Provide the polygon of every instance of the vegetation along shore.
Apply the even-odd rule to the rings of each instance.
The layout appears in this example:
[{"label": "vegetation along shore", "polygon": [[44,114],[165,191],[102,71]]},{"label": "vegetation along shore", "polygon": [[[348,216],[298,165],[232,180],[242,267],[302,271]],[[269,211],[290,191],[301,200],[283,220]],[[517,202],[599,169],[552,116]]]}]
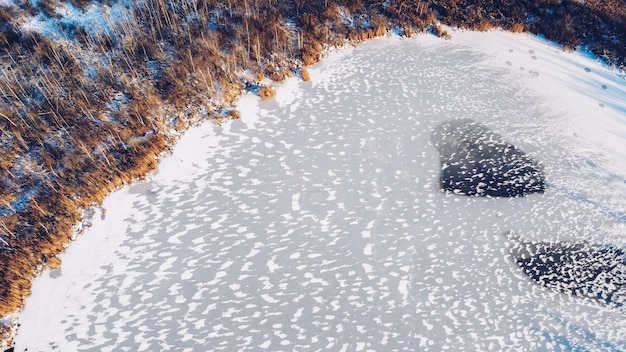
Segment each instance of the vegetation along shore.
[{"label": "vegetation along shore", "polygon": [[274,94],[271,84],[293,76],[309,79],[306,66],[316,62],[325,48],[359,42],[394,31],[408,37],[426,30],[447,37],[440,24],[482,31],[494,28],[540,34],[563,45],[565,51],[583,47],[617,68],[626,68],[626,8],[620,0],[518,0],[391,0],[386,2],[363,0],[288,0],[196,0],[103,0],[37,1],[9,0],[0,2],[0,270],[0,318],[8,335],[11,323],[10,315],[20,308],[35,275],[45,266],[59,266],[58,254],[70,243],[90,207],[100,204],[109,192],[144,175],[156,167],[159,155],[167,151],[181,131],[198,121],[238,118],[234,100],[246,89],[270,99]]}]

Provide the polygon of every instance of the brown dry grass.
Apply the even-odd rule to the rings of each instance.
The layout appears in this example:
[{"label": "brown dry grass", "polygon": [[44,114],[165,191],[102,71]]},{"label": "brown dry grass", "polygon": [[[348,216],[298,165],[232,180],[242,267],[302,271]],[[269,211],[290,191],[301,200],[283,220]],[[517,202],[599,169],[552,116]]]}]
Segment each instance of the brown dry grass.
[{"label": "brown dry grass", "polygon": [[263,86],[262,86],[258,93],[259,96],[264,100],[272,99],[275,95],[276,94],[275,90],[272,87],[265,85]]},{"label": "brown dry grass", "polygon": [[305,68],[307,67],[302,67],[301,72],[301,76],[303,81],[308,81],[310,80],[310,76],[309,71]]},{"label": "brown dry grass", "polygon": [[283,71],[279,71],[271,74],[271,80],[276,82],[280,82],[284,81],[287,77],[287,74]]}]

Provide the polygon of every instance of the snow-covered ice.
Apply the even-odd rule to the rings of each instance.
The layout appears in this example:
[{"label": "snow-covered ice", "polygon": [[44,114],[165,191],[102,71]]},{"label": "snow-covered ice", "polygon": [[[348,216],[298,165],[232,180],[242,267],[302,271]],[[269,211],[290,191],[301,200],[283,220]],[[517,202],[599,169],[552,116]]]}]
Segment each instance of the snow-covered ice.
[{"label": "snow-covered ice", "polygon": [[[276,100],[264,102],[247,95],[239,102],[242,119],[216,126],[209,123],[189,130],[150,178],[112,194],[102,206],[107,210],[67,249],[60,269],[45,272],[33,283],[33,293],[26,301],[16,342],[16,351],[124,351],[369,350],[375,351],[458,350],[579,350],[602,351],[626,350],[626,311],[597,301],[566,295],[533,283],[510,259],[510,231],[529,241],[586,241],[626,248],[626,84],[624,76],[581,54],[564,52],[537,37],[499,32],[482,33],[456,32],[450,42],[425,35],[414,39],[382,38],[336,52],[311,70],[311,82],[289,81],[278,87]],[[434,127],[444,121],[469,117],[498,133],[544,166],[547,192],[519,198],[477,198],[442,192],[439,188],[439,158],[430,138]]]}]

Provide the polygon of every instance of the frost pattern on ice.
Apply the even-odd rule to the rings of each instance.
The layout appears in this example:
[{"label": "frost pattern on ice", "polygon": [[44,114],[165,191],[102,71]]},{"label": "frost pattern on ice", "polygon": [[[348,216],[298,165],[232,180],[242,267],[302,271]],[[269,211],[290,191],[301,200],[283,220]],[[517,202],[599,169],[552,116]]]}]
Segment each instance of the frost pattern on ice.
[{"label": "frost pattern on ice", "polygon": [[539,283],[556,290],[578,296],[594,298],[619,307],[623,306],[626,301],[626,254],[621,250],[613,247],[595,245],[584,242],[533,242],[517,239],[511,248],[512,258],[516,264],[520,266],[524,273]]},{"label": "frost pattern on ice", "polygon": [[436,127],[432,134],[433,142],[439,153],[442,166],[440,180],[442,189],[460,194],[468,195],[502,197],[513,197],[522,196],[533,193],[543,193],[545,189],[545,181],[543,173],[538,163],[494,132],[472,120],[467,118],[444,122]]}]

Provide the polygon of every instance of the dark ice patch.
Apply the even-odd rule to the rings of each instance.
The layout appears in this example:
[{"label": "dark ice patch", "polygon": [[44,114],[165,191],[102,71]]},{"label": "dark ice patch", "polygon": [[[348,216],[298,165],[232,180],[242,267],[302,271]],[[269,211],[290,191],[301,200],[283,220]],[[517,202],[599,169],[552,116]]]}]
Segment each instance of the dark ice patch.
[{"label": "dark ice patch", "polygon": [[510,250],[513,260],[522,270],[525,274],[538,283],[555,290],[577,296],[590,297],[617,306],[623,306],[626,301],[626,256],[622,250],[613,247],[596,245],[585,242],[534,242],[521,240],[515,242]]},{"label": "dark ice patch", "polygon": [[490,129],[470,119],[459,119],[445,122],[436,127],[432,135],[433,142],[439,153],[441,164],[440,184],[442,189],[466,195],[501,197],[514,197],[534,193],[543,193],[545,188],[545,182],[542,170],[536,162]]}]

